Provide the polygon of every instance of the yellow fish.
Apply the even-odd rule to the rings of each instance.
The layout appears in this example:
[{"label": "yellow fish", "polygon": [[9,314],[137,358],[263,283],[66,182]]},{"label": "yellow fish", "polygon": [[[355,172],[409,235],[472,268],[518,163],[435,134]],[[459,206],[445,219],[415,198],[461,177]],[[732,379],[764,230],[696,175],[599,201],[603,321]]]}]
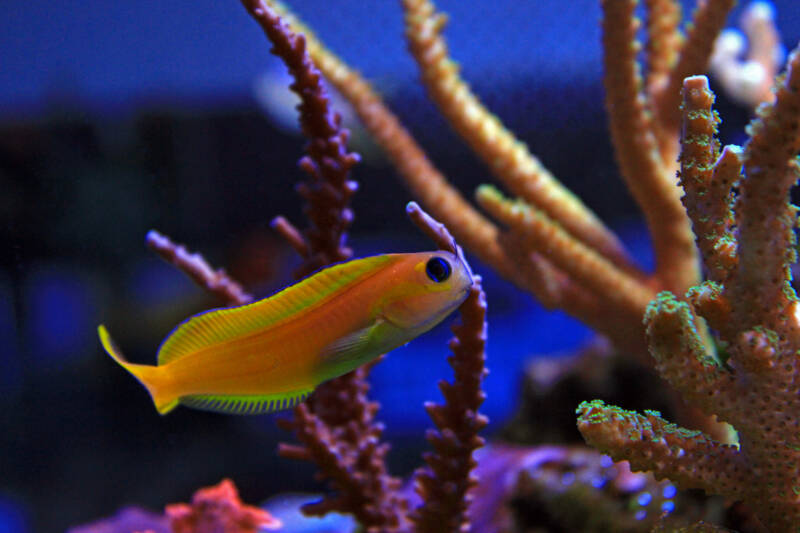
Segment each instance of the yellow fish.
[{"label": "yellow fish", "polygon": [[258,414],[288,408],[305,399],[320,383],[344,374],[382,354],[406,343],[438,324],[466,298],[472,282],[468,266],[456,256],[444,251],[380,255],[351,261],[326,268],[269,297],[244,306],[213,310],[196,315],[179,325],[162,343],[157,356],[158,366],[129,363],[125,360],[103,325],[98,328],[100,340],[108,354],[147,388],[159,413],[166,414],[179,404],[200,409],[237,414]]}]

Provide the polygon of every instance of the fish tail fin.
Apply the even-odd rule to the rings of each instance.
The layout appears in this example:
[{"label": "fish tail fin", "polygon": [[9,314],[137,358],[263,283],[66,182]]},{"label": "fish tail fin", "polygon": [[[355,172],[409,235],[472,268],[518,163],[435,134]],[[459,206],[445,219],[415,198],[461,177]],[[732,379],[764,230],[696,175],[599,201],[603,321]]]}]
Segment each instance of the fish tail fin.
[{"label": "fish tail fin", "polygon": [[131,374],[148,390],[159,413],[163,415],[168,413],[178,405],[179,398],[169,392],[164,382],[163,375],[163,370],[156,366],[130,363],[125,358],[114,342],[105,326],[101,324],[98,328],[98,334],[103,347],[110,357]]}]

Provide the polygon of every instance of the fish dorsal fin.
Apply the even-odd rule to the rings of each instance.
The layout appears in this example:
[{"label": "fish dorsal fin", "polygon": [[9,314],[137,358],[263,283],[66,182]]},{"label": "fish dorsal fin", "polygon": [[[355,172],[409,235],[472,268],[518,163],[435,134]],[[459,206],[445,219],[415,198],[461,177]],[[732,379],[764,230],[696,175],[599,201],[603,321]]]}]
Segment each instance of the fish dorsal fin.
[{"label": "fish dorsal fin", "polygon": [[277,394],[265,395],[196,395],[184,396],[179,399],[179,403],[188,407],[204,410],[228,414],[250,415],[263,414],[290,408],[306,399],[313,389],[309,389]]},{"label": "fish dorsal fin", "polygon": [[365,279],[394,259],[392,253],[350,261],[335,265],[310,276],[295,284],[290,286],[271,296],[253,303],[242,306],[212,310],[192,317],[178,326],[163,342],[158,353],[158,364],[163,365],[200,350],[276,325],[286,319],[290,319],[299,313],[325,303],[349,286],[361,279]]}]

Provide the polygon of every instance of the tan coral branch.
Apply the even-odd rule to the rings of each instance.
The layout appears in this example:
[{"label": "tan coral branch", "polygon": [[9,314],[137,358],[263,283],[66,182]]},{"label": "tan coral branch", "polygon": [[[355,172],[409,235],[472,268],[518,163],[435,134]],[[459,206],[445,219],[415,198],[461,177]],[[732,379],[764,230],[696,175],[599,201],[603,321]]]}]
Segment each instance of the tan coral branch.
[{"label": "tan coral branch", "polygon": [[645,0],[646,10],[646,24],[648,37],[645,46],[647,66],[646,73],[646,90],[649,96],[662,89],[667,83],[670,71],[674,66],[685,38],[679,28],[681,21],[681,4],[675,0]]},{"label": "tan coral branch", "polygon": [[662,288],[680,292],[699,281],[699,269],[693,236],[679,197],[679,192],[670,168],[664,167],[653,131],[653,121],[646,107],[637,60],[638,43],[635,38],[638,24],[634,17],[635,0],[604,0],[602,25],[605,73],[606,101],[615,153],[625,182],[645,215],[648,228],[653,238],[656,260],[656,276]]},{"label": "tan coral branch", "polygon": [[[646,24],[647,38],[645,42],[645,85],[644,90],[649,105],[657,94],[663,93],[669,82],[671,73],[679,59],[681,50],[685,42],[685,36],[681,30],[682,9],[679,0],[645,0],[646,10]],[[678,148],[676,131],[667,129],[659,122],[657,113],[652,123],[653,130],[662,164],[669,168],[673,167]]]},{"label": "tan coral branch", "polygon": [[718,158],[719,146],[716,135],[719,118],[712,109],[714,99],[705,76],[695,76],[685,79],[683,91],[683,126],[681,138],[680,173],[680,184],[685,192],[682,201],[692,222],[697,244],[711,280],[721,282],[726,279],[736,264],[736,250],[732,243],[733,237],[731,230],[733,223],[733,188],[739,182],[741,167],[738,147],[726,147],[723,155]]},{"label": "tan coral branch", "polygon": [[310,31],[280,3],[269,1],[286,20],[305,34],[308,53],[325,76],[350,102],[367,129],[387,154],[406,184],[425,207],[438,219],[451,228],[458,240],[480,259],[494,268],[504,277],[537,294],[541,288],[528,285],[527,280],[516,272],[514,263],[508,258],[498,242],[498,228],[473,208],[433,165],[428,159],[422,149],[366,81],[325,47],[314,34]]},{"label": "tan coral branch", "polygon": [[678,132],[681,124],[679,109],[681,98],[681,89],[684,78],[705,73],[709,63],[715,40],[723,28],[729,12],[735,4],[735,0],[700,0],[696,9],[685,41],[681,49],[679,59],[670,73],[668,81],[663,90],[653,95],[654,99],[654,108],[660,127],[667,132]]},{"label": "tan coral branch", "polygon": [[660,294],[648,307],[644,320],[649,348],[656,361],[656,367],[660,374],[686,398],[703,409],[705,413],[721,415],[723,420],[728,421],[736,408],[733,403],[735,396],[742,392],[736,383],[735,376],[723,368],[713,354],[709,353],[695,327],[696,320],[687,303],[679,302],[672,294],[664,292]]},{"label": "tan coral branch", "polygon": [[563,186],[530,152],[526,146],[512,135],[497,117],[488,111],[460,77],[457,64],[449,58],[447,44],[441,34],[447,17],[438,11],[430,0],[402,0],[405,12],[406,32],[410,50],[421,72],[421,78],[431,97],[455,130],[487,164],[491,172],[515,194],[545,212],[575,237],[590,246],[619,266],[632,271],[630,259],[617,237],[570,191]]},{"label": "tan coral branch", "polygon": [[734,291],[741,299],[752,293],[759,294],[758,304],[750,309],[742,310],[749,318],[742,316],[742,320],[751,325],[759,324],[754,317],[770,317],[764,325],[780,331],[798,331],[798,325],[792,309],[795,300],[786,296],[791,274],[788,267],[795,259],[794,247],[797,210],[786,201],[790,189],[798,180],[798,166],[795,158],[800,150],[800,46],[790,56],[784,77],[777,90],[775,104],[761,107],[758,117],[749,125],[750,141],[745,145],[745,178],[741,183],[737,207],[739,230],[740,263],[736,273]]},{"label": "tan coral branch", "polygon": [[649,411],[642,415],[606,405],[600,400],[584,402],[578,407],[578,427],[587,443],[610,456],[616,461],[628,460],[633,471],[651,471],[657,479],[668,478],[684,489],[699,488],[710,494],[721,494],[735,500],[740,499],[749,484],[748,470],[736,446],[717,443],[699,431],[691,431],[669,423],[656,412]]},{"label": "tan coral branch", "polygon": [[555,267],[539,253],[533,252],[527,248],[520,238],[511,232],[506,232],[498,235],[498,240],[510,260],[514,263],[519,275],[525,279],[529,287],[540,287],[535,294],[543,306],[549,309],[564,307],[565,290],[570,281],[566,275]]},{"label": "tan coral branch", "polygon": [[612,305],[617,312],[623,313],[640,314],[655,294],[652,289],[630,277],[602,256],[573,238],[544,214],[519,200],[513,202],[504,198],[501,193],[491,186],[485,185],[480,187],[476,193],[476,198],[479,204],[496,218],[508,226],[523,239],[529,248],[546,254],[555,266],[567,273],[571,279],[593,292],[602,300]]}]

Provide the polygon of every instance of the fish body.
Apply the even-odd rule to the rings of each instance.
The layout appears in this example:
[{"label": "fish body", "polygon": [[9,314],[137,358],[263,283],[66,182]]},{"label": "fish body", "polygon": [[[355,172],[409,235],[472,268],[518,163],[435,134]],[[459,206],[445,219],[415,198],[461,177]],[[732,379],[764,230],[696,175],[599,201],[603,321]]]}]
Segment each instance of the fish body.
[{"label": "fish body", "polygon": [[406,343],[438,324],[466,298],[471,282],[468,267],[455,255],[442,251],[404,254],[387,254],[350,261],[324,269],[269,297],[247,305],[209,311],[192,317],[178,326],[163,342],[159,350],[157,366],[133,364],[126,361],[103,325],[97,328],[102,344],[111,357],[132,374],[148,389],[159,413],[166,414],[179,404],[214,411],[242,414],[256,414],[287,408],[303,400],[320,383],[346,373],[382,354]]}]

